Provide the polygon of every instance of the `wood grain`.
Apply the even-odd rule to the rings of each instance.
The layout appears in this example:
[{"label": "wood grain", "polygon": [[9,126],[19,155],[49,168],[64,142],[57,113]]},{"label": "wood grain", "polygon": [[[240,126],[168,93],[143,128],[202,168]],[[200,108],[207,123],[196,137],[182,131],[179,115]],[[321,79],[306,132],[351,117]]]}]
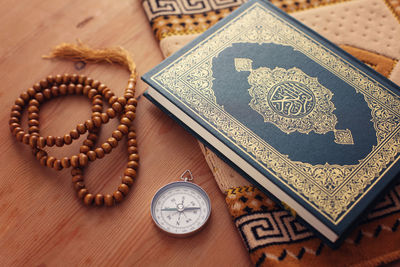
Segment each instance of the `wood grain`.
[{"label": "wood grain", "polygon": [[[161,61],[162,57],[139,1],[76,0],[66,1],[54,0],[14,1],[2,1],[0,23],[0,103],[1,107],[0,116],[2,123],[0,127],[0,266],[69,266],[74,265],[127,266],[190,266],[249,266],[248,255],[225,206],[223,194],[219,190],[197,144],[195,139],[143,97],[139,99],[137,118],[134,123],[137,128],[138,144],[141,160],[138,177],[128,198],[120,205],[111,209],[101,208],[87,208],[78,201],[72,188],[69,170],[59,172],[43,167],[33,158],[29,149],[15,140],[8,129],[8,119],[11,106],[18,95],[36,82],[50,74],[67,73],[84,74],[103,81],[120,96],[128,78],[128,72],[119,66],[103,65],[86,65],[56,60],[42,60],[41,56],[48,53],[50,48],[62,42],[72,42],[77,38],[94,47],[122,46],[134,54],[139,74],[143,74]],[[183,239],[177,239],[167,236],[156,229],[150,218],[150,201],[156,190],[165,184],[176,180],[185,169],[191,169],[195,177],[195,181],[207,191],[211,198],[213,209],[211,220],[206,228],[197,235]],[[41,135],[62,135],[90,116],[90,102],[83,97],[72,96],[57,99],[43,105],[41,112]],[[126,162],[126,141],[122,141],[116,151],[90,165],[85,174],[89,190],[107,193],[115,189],[119,182]],[[70,146],[50,151],[58,156],[76,154],[82,138]],[[107,123],[102,131],[101,140],[106,140],[117,122]],[[138,96],[147,88],[141,81],[138,87]]]}]

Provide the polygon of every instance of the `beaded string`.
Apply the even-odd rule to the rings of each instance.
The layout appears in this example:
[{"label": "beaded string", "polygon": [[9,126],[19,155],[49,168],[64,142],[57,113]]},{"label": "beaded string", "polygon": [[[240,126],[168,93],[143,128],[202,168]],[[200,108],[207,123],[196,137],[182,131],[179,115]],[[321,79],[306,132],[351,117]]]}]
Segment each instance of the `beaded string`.
[{"label": "beaded string", "polygon": [[[128,68],[131,73],[123,97],[117,97],[105,84],[83,75],[69,74],[50,76],[35,84],[25,92],[20,94],[11,109],[11,116],[9,122],[10,130],[17,140],[31,147],[33,153],[40,164],[57,170],[72,167],[72,182],[78,196],[86,205],[111,206],[122,201],[129,192],[137,173],[139,158],[137,147],[136,134],[132,125],[136,111],[137,101],[134,97],[137,79],[136,67],[131,57],[127,51],[121,48],[111,48],[94,50],[78,41],[78,44],[62,44],[54,48],[51,54],[44,58],[61,58],[90,63],[97,63],[104,62],[120,64]],[[91,118],[82,123],[65,135],[56,137],[50,136],[45,137],[40,135],[39,111],[41,104],[55,97],[69,95],[71,94],[83,95],[88,97],[92,102],[92,113]],[[111,152],[113,148],[117,147],[118,143],[126,135],[128,139],[128,162],[121,183],[113,194],[91,194],[85,186],[83,172],[88,163],[104,157]],[[43,148],[55,146],[60,147],[70,144],[88,131],[87,136],[80,148],[79,154],[59,159],[48,154]],[[94,145],[98,138],[99,128],[113,118],[119,118],[120,123],[117,128],[107,140],[99,146]],[[28,111],[28,133],[21,128],[21,116],[26,107]],[[103,113],[103,99],[104,99],[112,106]]]}]

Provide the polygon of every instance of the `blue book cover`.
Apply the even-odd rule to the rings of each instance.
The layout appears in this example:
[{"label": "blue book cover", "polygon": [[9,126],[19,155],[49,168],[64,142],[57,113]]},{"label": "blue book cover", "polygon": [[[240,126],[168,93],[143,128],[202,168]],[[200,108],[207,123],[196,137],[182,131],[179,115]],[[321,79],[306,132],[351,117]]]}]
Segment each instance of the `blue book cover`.
[{"label": "blue book cover", "polygon": [[394,180],[399,169],[400,133],[400,106],[399,87],[291,17],[263,0],[251,0],[189,44],[144,75],[142,79],[152,87],[144,94],[164,110],[169,113],[242,173],[262,190],[290,206],[310,226],[331,245],[337,244],[348,230],[355,226],[359,218]]}]

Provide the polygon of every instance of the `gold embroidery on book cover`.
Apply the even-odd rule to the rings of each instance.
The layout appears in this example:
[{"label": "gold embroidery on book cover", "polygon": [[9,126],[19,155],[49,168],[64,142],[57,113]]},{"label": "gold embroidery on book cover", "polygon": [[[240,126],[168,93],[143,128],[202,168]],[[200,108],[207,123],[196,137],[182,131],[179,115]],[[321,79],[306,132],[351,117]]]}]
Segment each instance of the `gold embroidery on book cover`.
[{"label": "gold embroidery on book cover", "polygon": [[354,144],[350,130],[337,130],[335,127],[337,123],[337,118],[333,112],[335,107],[331,100],[333,93],[328,89],[319,83],[317,78],[310,77],[300,69],[294,67],[287,70],[277,67],[272,70],[266,67],[262,67],[257,69],[253,69],[252,64],[252,60],[247,58],[235,58],[234,62],[236,70],[249,72],[248,81],[251,87],[247,90],[252,98],[249,106],[264,118],[264,122],[274,124],[282,131],[288,134],[297,131],[304,134],[307,134],[312,131],[318,134],[325,134],[332,131],[335,135],[335,142],[339,144]]}]

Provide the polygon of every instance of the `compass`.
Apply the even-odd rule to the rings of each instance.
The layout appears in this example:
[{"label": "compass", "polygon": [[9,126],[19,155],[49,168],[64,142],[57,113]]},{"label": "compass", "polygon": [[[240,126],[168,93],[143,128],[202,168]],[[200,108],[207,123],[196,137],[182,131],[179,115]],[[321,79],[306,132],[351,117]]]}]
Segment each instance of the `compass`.
[{"label": "compass", "polygon": [[211,212],[211,205],[210,200],[206,192],[199,186],[191,182],[193,179],[192,173],[188,170],[180,176],[183,181],[179,181],[168,184],[158,190],[154,196],[151,203],[151,213],[153,220],[158,227],[165,232],[173,236],[184,237],[195,233],[204,227],[210,216]]}]

